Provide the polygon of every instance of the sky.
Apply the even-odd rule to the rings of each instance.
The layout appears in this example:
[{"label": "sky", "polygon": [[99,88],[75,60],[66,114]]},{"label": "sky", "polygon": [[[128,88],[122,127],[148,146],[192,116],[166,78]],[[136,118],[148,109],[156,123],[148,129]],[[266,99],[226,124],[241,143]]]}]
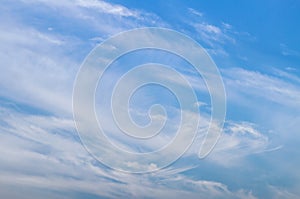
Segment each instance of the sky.
[{"label": "sky", "polygon": [[[300,120],[300,26],[300,1],[294,0],[237,1],[181,1],[177,0],[153,1],[114,0],[110,1],[88,0],[2,0],[0,7],[0,96],[0,198],[24,199],[47,198],[84,198],[88,199],[101,198],[280,198],[299,198],[300,192],[300,152],[299,148],[300,140],[299,128]],[[199,159],[198,153],[209,125],[212,111],[211,97],[205,81],[186,60],[171,53],[160,50],[146,49],[129,53],[114,61],[95,90],[95,113],[102,122],[107,138],[123,150],[145,153],[157,150],[172,142],[181,119],[180,113],[186,114],[190,121],[183,124],[188,129],[190,122],[200,119],[199,127],[194,141],[182,157],[171,164],[157,171],[137,174],[119,171],[100,162],[90,153],[80,138],[73,115],[73,91],[77,75],[90,52],[104,41],[121,32],[144,27],[155,27],[171,29],[187,36],[203,47],[217,66],[222,78],[226,94],[226,116],[221,136],[213,149],[205,158]],[[196,106],[199,113],[182,110],[174,94],[161,86],[147,85],[136,90],[128,102],[131,119],[140,126],[146,126],[153,119],[159,123],[166,121],[161,134],[148,140],[136,140],[123,134],[112,119],[111,106],[104,100],[110,97],[115,84],[122,75],[136,66],[147,63],[158,63],[170,66],[190,82],[198,100]],[[146,73],[121,85],[126,86],[133,82],[151,77],[167,82],[177,88],[182,86],[178,78],[174,78],[157,69],[154,73]],[[151,112],[153,117],[149,117],[149,110],[153,104],[161,104],[166,112]],[[112,152],[108,159],[111,161],[126,158]],[[115,98],[119,104],[123,101],[122,95]],[[138,164],[131,164],[136,168],[143,168]],[[130,44],[129,40],[119,44]],[[158,166],[151,163],[151,168]]]}]

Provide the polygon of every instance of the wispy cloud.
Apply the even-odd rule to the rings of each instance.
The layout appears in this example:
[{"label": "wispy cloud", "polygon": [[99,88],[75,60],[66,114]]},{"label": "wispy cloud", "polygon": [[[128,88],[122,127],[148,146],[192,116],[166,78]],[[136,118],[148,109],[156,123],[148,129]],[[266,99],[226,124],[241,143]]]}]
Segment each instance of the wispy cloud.
[{"label": "wispy cloud", "polygon": [[280,44],[281,51],[282,55],[287,56],[294,56],[298,57],[300,56],[300,52],[290,48],[285,44]]},{"label": "wispy cloud", "polygon": [[[123,6],[115,4],[108,3],[104,1],[94,0],[78,0],[74,2],[76,4],[83,7],[96,9],[97,10],[101,12],[103,12],[115,15],[128,17],[129,16],[135,17],[139,17],[140,13],[138,11],[134,11],[127,8]],[[72,3],[73,3],[73,1],[69,2]]]},{"label": "wispy cloud", "polygon": [[[269,75],[256,71],[247,70],[239,68],[234,68],[230,69],[222,70],[225,77],[225,83],[228,89],[228,91],[232,93],[228,97],[240,95],[247,95],[253,97],[251,98],[259,97],[266,100],[270,102],[275,102],[282,105],[290,107],[299,107],[300,97],[300,86],[296,83],[290,83],[289,80],[285,81],[284,79]],[[254,107],[257,104],[253,103]],[[231,101],[236,99],[232,98]]]},{"label": "wispy cloud", "polygon": [[234,30],[233,26],[227,23],[223,22],[219,25],[210,23],[205,18],[203,13],[198,11],[191,8],[188,8],[189,12],[194,16],[190,17],[194,19],[195,20],[191,20],[189,19],[184,22],[189,25],[192,28],[189,34],[193,35],[193,37],[205,45],[206,50],[212,55],[225,56],[229,55],[228,54],[224,49],[225,44],[226,45],[235,44],[236,42],[235,36],[239,33],[235,30]]},{"label": "wispy cloud", "polygon": [[292,193],[286,189],[284,188],[280,188],[270,185],[269,186],[270,189],[273,193],[272,198],[279,199],[295,199],[299,198],[299,195],[294,193]]},{"label": "wispy cloud", "polygon": [[[72,89],[74,80],[80,64],[86,54],[99,42],[111,35],[127,29],[146,26],[172,27],[156,15],[105,1],[89,0],[64,0],[60,1],[35,0],[5,1],[7,8],[1,8],[0,42],[0,97],[26,104],[33,108],[42,109],[50,113],[47,117],[32,113],[24,113],[22,109],[15,111],[8,108],[0,108],[0,146],[1,152],[0,163],[0,196],[4,198],[76,198],[76,194],[89,194],[96,197],[115,198],[125,197],[170,198],[255,198],[249,189],[238,188],[234,190],[224,182],[216,180],[197,180],[182,173],[194,168],[195,162],[183,168],[171,167],[155,174],[133,175],[117,172],[103,166],[94,160],[84,149],[75,130],[71,115]],[[299,78],[290,71],[277,71],[276,75],[265,74],[260,72],[238,68],[222,70],[229,95],[228,102],[240,104],[247,103],[257,107],[262,103],[257,97],[269,102],[276,102],[281,106],[288,107],[287,113],[299,111]],[[228,121],[219,142],[208,158],[211,164],[228,168],[243,164],[243,161],[248,155],[283,149],[281,145],[271,148],[269,135],[258,126],[248,122]],[[195,23],[188,23],[195,33],[197,39],[206,44],[212,54],[228,55],[223,46],[237,42],[235,36],[239,34],[232,25],[222,22],[218,25],[204,20],[205,14],[190,8],[189,13],[198,19]],[[186,157],[196,156],[203,139],[203,135],[211,117],[202,113],[199,135]],[[268,187],[274,194],[274,198],[287,196],[291,198],[296,196],[293,191],[276,187]],[[198,92],[206,91],[205,84],[198,84],[199,80],[190,71],[184,71],[186,76],[196,88]],[[151,149],[156,148],[170,141],[170,137],[163,137],[145,146]],[[299,56],[299,53],[281,44],[283,56]],[[39,21],[37,16],[30,16],[30,9],[37,11],[42,8],[42,13],[49,17]],[[296,131],[298,118],[284,124]],[[17,6],[29,12],[9,13],[9,9]],[[158,76],[176,84],[176,79],[158,72]],[[194,112],[189,114],[191,120],[195,118]],[[273,115],[271,107],[268,115]],[[171,124],[176,127],[175,119]],[[18,194],[15,189],[22,190]]]},{"label": "wispy cloud", "polygon": [[[151,24],[152,20],[159,24],[158,17],[149,13],[141,13],[128,9],[123,6],[113,4],[103,1],[96,1],[92,0],[84,1],[79,0],[75,2],[66,0],[60,1],[29,0],[18,3],[18,6],[23,7],[30,10],[32,5],[43,7],[45,12],[52,12],[53,7],[59,11],[57,15],[47,20],[44,24],[50,23],[47,29],[38,25],[31,25],[23,22],[19,19],[24,17],[24,20],[31,17],[28,13],[20,13],[21,17],[14,16],[8,11],[3,9],[2,17],[5,22],[1,24],[0,31],[0,37],[1,45],[0,50],[1,64],[0,85],[2,97],[29,104],[55,113],[64,114],[71,114],[72,91],[73,83],[82,60],[86,55],[99,41],[95,41],[94,38],[100,35],[105,37],[129,28],[139,27],[145,24]],[[71,24],[77,22],[72,28],[81,29],[81,25],[87,28],[86,31],[92,33],[87,38],[77,31],[73,32],[68,30],[62,31],[57,31],[64,28],[64,24],[60,24],[61,20],[54,25],[50,20],[55,20],[57,16],[62,17]],[[12,1],[7,5],[13,7],[16,2]],[[131,19],[123,18],[118,16],[131,16]],[[107,19],[111,22],[107,24]],[[113,24],[119,24],[118,27]],[[18,78],[18,82],[14,81]]]},{"label": "wispy cloud", "polygon": [[196,31],[199,35],[203,42],[204,42],[212,47],[214,47],[218,44],[223,44],[226,42],[235,42],[235,39],[232,37],[226,34],[223,28],[215,25],[210,24],[206,22],[201,22],[203,23],[196,23],[192,24]]},{"label": "wispy cloud", "polygon": [[240,123],[228,122],[224,130],[223,134],[210,156],[208,156],[208,159],[215,161],[215,162],[224,166],[231,166],[242,165],[243,159],[249,155],[257,153],[264,152],[270,147],[269,138],[265,135],[257,130],[254,124],[243,122]]},{"label": "wispy cloud", "polygon": [[202,17],[204,14],[203,13],[192,8],[188,8],[188,11],[192,14],[197,15],[195,16]]},{"label": "wispy cloud", "polygon": [[117,16],[126,17],[140,17],[140,15],[139,11],[129,9],[121,5],[105,2],[107,1],[97,0],[77,0],[73,1],[69,0],[56,1],[44,0],[25,0],[27,1],[23,1],[23,3],[37,4],[42,4],[54,7],[69,8],[73,9],[77,7],[79,8],[83,8],[92,9],[98,12],[105,14],[109,14]]},{"label": "wispy cloud", "polygon": [[[117,33],[123,30],[130,28],[136,28],[141,26],[150,25],[154,25],[167,26],[158,16],[153,13],[128,8],[124,6],[100,0],[74,0],[76,1],[68,0],[57,1],[41,0],[29,0],[27,1],[23,1],[24,4],[30,4],[40,6],[46,6],[50,8],[54,7],[62,11],[69,11],[64,13],[61,13],[58,15],[67,16],[74,19],[80,19],[100,30],[109,34],[113,33]],[[111,23],[107,23],[108,20]],[[118,24],[117,26],[113,24]]]},{"label": "wispy cloud", "polygon": [[[71,108],[70,104],[72,85],[72,81],[75,76],[78,65],[73,59],[65,55],[63,50],[71,46],[68,44],[69,38],[55,37],[51,34],[43,33],[31,28],[16,26],[6,26],[2,24],[0,31],[0,39],[2,44],[0,48],[1,66],[2,73],[0,75],[1,96],[21,102],[31,104],[41,108],[49,107],[45,109],[71,113]],[[5,31],[8,27],[9,32]]]},{"label": "wispy cloud", "polygon": [[[2,155],[0,161],[1,174],[0,185],[6,189],[1,189],[1,196],[6,196],[10,197],[16,195],[12,192],[9,192],[9,187],[23,187],[23,191],[31,196],[31,198],[38,198],[42,195],[35,190],[40,190],[47,193],[49,198],[71,198],[70,193],[93,194],[100,197],[116,198],[120,196],[157,198],[166,197],[171,197],[175,198],[184,197],[197,198],[202,197],[217,198],[221,196],[224,198],[254,198],[251,192],[242,190],[235,192],[230,191],[224,184],[218,182],[210,181],[193,180],[186,176],[180,174],[183,170],[175,170],[168,178],[164,177],[169,172],[163,172],[156,174],[143,174],[142,176],[123,173],[108,169],[95,162],[91,156],[87,153],[76,138],[72,120],[64,120],[50,116],[32,115],[26,115],[15,112],[9,109],[1,108],[1,122],[7,124],[1,126],[1,147]],[[58,193],[65,192],[64,197]],[[182,189],[177,189],[179,185]]]}]

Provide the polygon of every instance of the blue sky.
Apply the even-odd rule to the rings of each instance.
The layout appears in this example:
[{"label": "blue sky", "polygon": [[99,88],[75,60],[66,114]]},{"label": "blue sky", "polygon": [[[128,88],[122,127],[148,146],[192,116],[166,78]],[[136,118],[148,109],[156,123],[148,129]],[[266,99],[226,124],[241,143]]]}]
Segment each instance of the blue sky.
[{"label": "blue sky", "polygon": [[[298,198],[300,194],[300,174],[297,169],[300,165],[299,136],[300,111],[300,51],[299,38],[300,2],[295,0],[280,1],[275,0],[257,1],[132,1],[63,0],[59,1],[41,0],[4,0],[0,7],[0,137],[1,156],[0,161],[0,198],[179,198]],[[223,133],[213,151],[205,159],[199,159],[197,154],[203,138],[199,135],[183,157],[171,165],[157,172],[145,174],[131,174],[116,171],[105,166],[94,159],[83,147],[76,131],[73,119],[72,102],[73,85],[81,64],[90,51],[103,41],[113,35],[123,31],[143,27],[158,27],[169,28],[187,35],[204,47],[217,65],[222,76],[227,96],[227,113]],[[105,78],[105,93],[97,92],[96,112],[103,120],[109,133],[108,137],[125,149],[142,152],[156,149],[168,143],[174,134],[174,129],[178,121],[178,105],[173,95],[158,87],[146,87],[135,94],[130,102],[132,118],[139,124],[144,125],[148,123],[147,110],[154,103],[165,105],[169,118],[164,134],[152,141],[144,142],[135,141],[120,134],[106,115],[110,108],[101,102],[102,96],[109,95],[112,85],[123,72],[133,66],[147,62],[158,62],[171,65],[185,76],[195,88],[198,99],[202,122],[198,134],[207,129],[211,110],[209,94],[201,77],[194,74],[194,70],[187,70],[189,64],[171,54],[164,52],[148,50],[129,54],[113,63]],[[191,120],[196,116],[191,114]]]}]

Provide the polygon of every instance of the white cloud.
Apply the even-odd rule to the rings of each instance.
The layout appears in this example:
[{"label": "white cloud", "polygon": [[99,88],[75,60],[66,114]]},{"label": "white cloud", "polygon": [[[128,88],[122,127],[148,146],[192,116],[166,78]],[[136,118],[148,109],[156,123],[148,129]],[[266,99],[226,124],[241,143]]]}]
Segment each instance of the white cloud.
[{"label": "white cloud", "polygon": [[131,10],[123,6],[116,4],[109,3],[105,1],[99,0],[73,0],[75,1],[69,0],[54,1],[48,0],[25,0],[24,3],[32,3],[36,4],[40,3],[45,4],[50,6],[61,7],[69,8],[78,6],[78,7],[94,9],[99,12],[119,16],[123,16],[127,17],[130,16],[135,17],[139,17],[139,13],[140,12]]},{"label": "white cloud", "polygon": [[272,194],[272,198],[277,199],[298,199],[299,197],[299,190],[295,190],[295,192],[293,193],[288,190],[284,188],[279,188],[275,186],[269,185],[269,189],[271,190]]},{"label": "white cloud", "polygon": [[[18,6],[28,9],[28,5],[44,8],[45,15],[49,12],[56,12],[57,16],[61,16],[68,24],[73,24],[75,29],[90,28],[85,31],[93,33],[91,38],[83,38],[75,32],[57,32],[57,29],[61,29],[60,22],[52,24],[48,21],[44,22],[51,24],[51,31],[45,30],[41,27],[27,24],[23,22],[20,18],[26,19],[30,16],[21,13],[17,16],[12,14],[8,9],[4,10],[1,16],[4,22],[0,27],[0,66],[1,70],[0,79],[0,96],[34,106],[56,114],[71,115],[72,93],[73,83],[80,64],[86,54],[94,47],[96,42],[92,39],[101,35],[101,40],[106,37],[124,30],[138,27],[148,24],[152,24],[153,19],[158,24],[162,23],[158,17],[150,13],[141,13],[129,9],[123,6],[109,3],[104,1],[88,0],[84,1],[80,0],[74,2],[68,0],[58,1],[36,0],[21,1]],[[117,16],[132,16],[132,18],[121,18]],[[6,3],[12,8],[15,2]]]},{"label": "white cloud", "polygon": [[229,23],[222,22],[222,26],[226,29],[228,30],[233,28],[232,25],[228,24]]},{"label": "white cloud", "polygon": [[[237,96],[247,95],[252,97],[251,98],[259,97],[266,100],[270,102],[275,102],[284,106],[298,108],[300,100],[300,88],[298,84],[292,83],[281,78],[261,73],[256,71],[252,71],[239,68],[230,68],[222,71],[227,89],[230,93],[228,95],[229,99],[234,101],[239,100],[241,104],[244,101],[240,101]],[[252,101],[253,106],[258,105]]]},{"label": "white cloud", "polygon": [[297,69],[289,67],[288,67],[284,70],[286,71],[282,70],[281,70],[274,68],[273,71],[274,76],[275,76],[279,78],[283,78],[287,81],[291,83],[293,83],[297,85],[298,84],[300,84],[300,78],[294,73],[297,73]]},{"label": "white cloud", "polygon": [[[0,29],[0,40],[2,44],[0,48],[1,69],[0,80],[1,96],[38,107],[47,111],[70,113],[71,111],[71,103],[72,83],[79,65],[64,54],[63,50],[69,47],[65,42],[71,40],[66,37],[64,41],[57,38],[52,35],[46,34],[27,27],[8,25],[3,25]],[[9,28],[9,32],[5,31]]]},{"label": "white cloud", "polygon": [[202,40],[206,43],[212,47],[216,47],[219,44],[223,44],[226,42],[235,42],[235,40],[224,32],[221,28],[211,24],[205,23],[207,22],[204,22],[200,23],[195,23],[191,25],[195,28],[195,29],[199,35]]},{"label": "white cloud", "polygon": [[188,11],[193,14],[197,16],[202,17],[204,14],[203,13],[196,10],[192,8],[188,8]]},{"label": "white cloud", "polygon": [[[129,8],[118,4],[111,3],[106,1],[98,0],[63,0],[59,1],[43,0],[24,0],[23,3],[26,4],[32,4],[38,6],[45,6],[59,10],[58,14],[65,18],[66,20],[72,19],[76,19],[77,24],[80,20],[84,21],[84,24],[92,26],[103,33],[110,35],[115,34],[128,29],[146,26],[152,26],[154,25],[164,27],[168,25],[161,20],[158,16],[153,13],[138,10]],[[66,16],[70,19],[67,19]]]},{"label": "white cloud", "polygon": [[129,9],[123,6],[109,3],[101,0],[76,0],[75,3],[76,4],[83,7],[96,9],[99,11],[111,14],[122,16],[128,16],[139,17],[139,15],[138,11],[129,10]]},{"label": "white cloud", "polygon": [[193,35],[194,40],[195,39],[204,45],[207,52],[211,55],[217,55],[223,57],[229,56],[228,55],[227,51],[224,50],[224,46],[230,44],[236,44],[235,35],[239,34],[239,32],[236,32],[233,27],[229,24],[225,23],[223,23],[220,25],[212,24],[208,22],[202,18],[199,18],[199,16],[194,20],[188,19],[186,20],[186,24],[190,25],[192,28],[191,32],[187,31],[187,34],[192,35]]},{"label": "white cloud", "polygon": [[254,124],[243,122],[239,123],[229,122],[228,123],[225,128],[223,133],[211,154],[207,158],[219,164],[227,167],[232,166],[241,165],[245,157],[252,154],[264,152],[268,151],[270,146],[269,140],[267,136],[260,132],[256,129]]},{"label": "white cloud", "polygon": [[300,56],[300,52],[293,49],[291,49],[285,44],[280,44],[281,51],[282,55],[287,56],[294,56],[298,57]]},{"label": "white cloud", "polygon": [[[174,170],[171,177],[151,180],[151,175],[141,176],[119,173],[96,166],[94,161],[83,149],[77,139],[72,120],[55,117],[25,115],[1,109],[1,113],[8,113],[13,117],[2,117],[0,146],[2,153],[0,160],[1,164],[0,193],[5,198],[13,198],[11,194],[16,194],[13,190],[23,187],[29,190],[29,194],[39,194],[34,191],[40,189],[45,190],[68,191],[72,192],[79,191],[116,198],[120,196],[137,197],[187,197],[191,198],[208,197],[229,197],[250,198],[254,196],[250,192],[241,190],[233,192],[220,182],[193,180],[177,173],[181,172]],[[0,95],[35,107],[42,108],[58,115],[69,115],[71,111],[71,98],[72,86],[79,63],[67,53],[79,49],[67,44],[77,42],[77,38],[55,34],[55,27],[51,27],[51,33],[41,31],[36,28],[22,25],[17,22],[13,24],[1,24],[0,33],[0,58],[1,62],[0,87]],[[28,1],[23,2],[42,4],[57,8],[63,15],[71,18],[70,23],[80,18],[82,24],[86,23],[93,26],[101,36],[106,34],[110,35],[129,28],[143,26],[134,20],[127,20],[127,18],[135,17],[149,25],[157,16],[149,14],[150,19],[145,19],[144,13],[121,6],[100,1],[54,1]],[[227,84],[236,94],[245,93],[293,107],[299,108],[299,87],[278,78],[252,71],[248,71],[241,69],[233,69],[225,72]],[[231,122],[212,155],[211,160],[226,166],[240,161],[244,156],[268,150],[268,138],[251,124],[247,123],[237,123]],[[226,24],[220,27],[204,22],[198,24],[194,24],[202,38],[212,45],[234,41],[226,32],[230,25]],[[49,193],[49,197],[57,198],[62,196]],[[24,193],[15,197],[26,197]],[[188,190],[178,190],[178,186]],[[92,12],[100,13],[101,17]],[[105,15],[114,16],[110,19]],[[202,86],[199,90],[207,88]],[[41,194],[35,197],[40,198]],[[117,28],[115,24],[120,24]],[[204,118],[204,123],[208,118]]]},{"label": "white cloud", "polygon": [[[215,198],[221,197],[226,198],[249,198],[254,197],[250,192],[242,190],[232,192],[222,183],[210,181],[193,180],[179,173],[184,170],[177,170],[166,172],[162,171],[156,174],[132,175],[107,169],[97,164],[93,158],[86,152],[79,142],[72,136],[75,132],[72,121],[68,120],[63,120],[49,116],[27,115],[21,114],[6,108],[2,108],[0,118],[2,123],[7,124],[1,126],[1,137],[0,146],[2,153],[0,160],[1,175],[0,182],[1,185],[0,196],[26,198],[11,192],[10,187],[21,188],[29,198],[40,198],[42,193],[46,193],[48,198],[73,198],[67,194],[77,192],[112,198],[124,197],[173,198],[179,198],[183,197],[196,198],[202,197]],[[166,175],[171,173],[166,179]],[[37,192],[41,189],[41,193]]]}]

